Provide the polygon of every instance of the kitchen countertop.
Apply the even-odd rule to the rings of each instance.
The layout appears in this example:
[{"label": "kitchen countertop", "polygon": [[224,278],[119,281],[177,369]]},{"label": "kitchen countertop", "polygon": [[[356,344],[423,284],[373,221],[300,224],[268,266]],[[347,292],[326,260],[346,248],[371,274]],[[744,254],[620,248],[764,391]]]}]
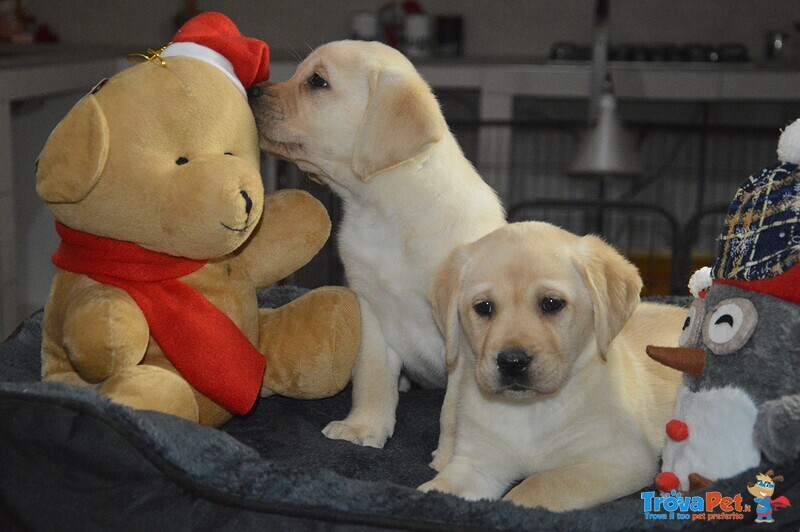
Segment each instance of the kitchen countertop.
[{"label": "kitchen countertop", "polygon": [[60,63],[77,63],[92,60],[124,57],[130,52],[127,48],[85,44],[70,45],[38,43],[28,44],[20,44],[0,43],[0,69],[10,69],[49,65]]},{"label": "kitchen countertop", "polygon": [[[800,65],[760,65],[752,62],[740,63],[671,62],[665,63],[611,61],[609,65],[613,74],[616,94],[621,99],[696,100],[798,100],[800,82]],[[419,70],[432,86],[439,88],[473,88],[495,93],[547,97],[588,97],[590,63],[585,61],[550,61],[544,58],[517,56],[502,57],[427,58],[414,60]],[[80,68],[99,73],[97,80],[127,66],[127,53],[146,51],[146,45],[140,48],[103,45],[23,44],[0,44],[0,97],[13,99],[25,96],[28,90],[36,91],[37,72],[75,72]],[[271,61],[272,80],[280,81],[291,76],[298,61],[286,56],[274,54]],[[48,77],[53,89],[58,90],[58,77]],[[101,72],[110,65],[113,70]]]}]

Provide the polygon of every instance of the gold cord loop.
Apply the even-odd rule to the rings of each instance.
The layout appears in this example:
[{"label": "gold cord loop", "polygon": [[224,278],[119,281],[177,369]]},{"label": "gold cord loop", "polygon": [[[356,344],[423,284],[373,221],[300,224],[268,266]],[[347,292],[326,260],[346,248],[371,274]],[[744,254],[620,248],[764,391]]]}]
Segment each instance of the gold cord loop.
[{"label": "gold cord loop", "polygon": [[160,55],[171,43],[168,44],[157,50],[155,50],[148,48],[146,53],[132,53],[127,56],[129,61],[136,64],[150,61],[157,58],[160,62],[161,66],[165,68],[167,67],[167,62]]}]

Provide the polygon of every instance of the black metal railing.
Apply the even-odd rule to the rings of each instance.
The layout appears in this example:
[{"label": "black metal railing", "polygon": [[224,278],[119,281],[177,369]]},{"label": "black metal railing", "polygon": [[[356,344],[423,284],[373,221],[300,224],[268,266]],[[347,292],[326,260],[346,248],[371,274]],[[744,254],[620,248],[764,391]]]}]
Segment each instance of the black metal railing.
[{"label": "black metal railing", "polygon": [[[625,122],[638,136],[638,148],[645,164],[645,174],[636,180],[583,180],[564,177],[584,126],[578,115],[563,114],[563,105],[554,107],[567,118],[551,115],[508,121],[479,121],[471,118],[448,120],[451,129],[469,158],[486,181],[498,191],[509,212],[509,220],[534,219],[551,222],[578,234],[597,233],[613,245],[640,267],[648,291],[652,294],[686,295],[688,278],[696,267],[712,263],[716,249],[716,238],[721,228],[727,205],[744,179],[753,172],[774,161],[780,126],[761,123],[750,126],[714,120],[715,111],[710,105],[698,104],[699,111],[691,115],[686,122],[662,123],[646,117]],[[334,237],[311,264],[289,281],[309,287],[345,283]],[[280,187],[297,187],[309,190],[327,206],[336,227],[341,205],[329,190],[309,181],[292,165],[282,165]]]}]

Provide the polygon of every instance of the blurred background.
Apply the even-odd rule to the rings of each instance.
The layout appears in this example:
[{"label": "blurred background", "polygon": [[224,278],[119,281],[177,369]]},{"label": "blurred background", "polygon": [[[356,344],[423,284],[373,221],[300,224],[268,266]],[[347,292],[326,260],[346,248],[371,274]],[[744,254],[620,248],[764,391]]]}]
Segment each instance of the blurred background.
[{"label": "blurred background", "polygon": [[[398,2],[359,0],[256,0],[228,1],[138,0],[0,0],[0,337],[11,332],[19,321],[45,304],[54,268],[49,260],[58,243],[51,218],[35,194],[33,163],[52,129],[75,102],[99,80],[129,66],[125,55],[166,45],[178,25],[197,11],[220,11],[231,17],[244,34],[268,41],[272,55],[272,82],[289,78],[299,60],[321,43],[347,38],[381,40],[402,50],[413,60],[436,93],[450,125],[469,158],[500,195],[512,220],[547,220],[580,234],[599,233],[637,264],[645,281],[645,294],[687,294],[686,281],[695,268],[712,263],[716,237],[727,207],[740,183],[752,172],[776,161],[775,150],[780,129],[800,116],[800,3],[796,0],[559,0],[425,0]],[[312,183],[293,167],[264,156],[261,166],[267,188],[299,187],[309,190],[325,203],[336,221],[340,206],[328,190]],[[320,255],[286,282],[312,287],[344,282],[333,238]]]}]

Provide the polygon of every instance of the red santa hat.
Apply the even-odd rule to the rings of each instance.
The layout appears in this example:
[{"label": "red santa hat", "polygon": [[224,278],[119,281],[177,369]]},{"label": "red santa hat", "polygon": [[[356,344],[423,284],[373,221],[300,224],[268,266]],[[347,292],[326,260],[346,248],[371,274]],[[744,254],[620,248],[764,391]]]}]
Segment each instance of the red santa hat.
[{"label": "red santa hat", "polygon": [[213,12],[206,12],[193,17],[178,30],[169,46],[158,55],[163,58],[181,56],[193,57],[208,63],[220,69],[246,98],[246,89],[253,85],[267,80],[269,76],[269,49],[266,43],[258,39],[243,36],[233,22],[224,14]]}]

